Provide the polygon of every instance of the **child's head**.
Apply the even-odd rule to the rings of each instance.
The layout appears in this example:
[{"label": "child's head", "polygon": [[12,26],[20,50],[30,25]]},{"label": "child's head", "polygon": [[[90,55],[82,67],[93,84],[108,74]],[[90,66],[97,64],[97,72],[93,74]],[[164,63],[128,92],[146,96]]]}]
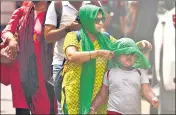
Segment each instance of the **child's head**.
[{"label": "child's head", "polygon": [[118,40],[117,39],[116,45],[116,49],[114,51],[115,57],[110,60],[108,66],[109,68],[113,68],[119,66],[117,67],[135,68],[141,68],[146,69],[150,67],[150,63],[146,60],[144,56],[140,51],[138,47],[134,41],[132,39],[128,38],[122,38]]}]

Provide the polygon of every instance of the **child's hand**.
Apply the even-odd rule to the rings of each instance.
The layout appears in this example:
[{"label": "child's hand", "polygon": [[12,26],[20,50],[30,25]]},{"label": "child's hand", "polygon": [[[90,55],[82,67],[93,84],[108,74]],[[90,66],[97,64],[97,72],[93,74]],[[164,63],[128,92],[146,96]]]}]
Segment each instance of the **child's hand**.
[{"label": "child's hand", "polygon": [[151,102],[151,103],[154,108],[158,108],[159,104],[159,101],[157,97],[154,97]]},{"label": "child's hand", "polygon": [[90,115],[95,114],[95,112],[94,111],[90,111],[89,114]]}]

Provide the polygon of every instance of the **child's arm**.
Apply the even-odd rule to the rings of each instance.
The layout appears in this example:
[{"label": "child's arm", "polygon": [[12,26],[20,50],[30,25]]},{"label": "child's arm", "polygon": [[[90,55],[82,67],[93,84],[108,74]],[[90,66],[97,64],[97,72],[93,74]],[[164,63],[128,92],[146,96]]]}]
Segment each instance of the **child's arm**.
[{"label": "child's arm", "polygon": [[142,83],[142,94],[146,100],[150,103],[151,103],[153,97],[154,99],[155,96],[150,87],[148,83],[144,83],[143,85]]},{"label": "child's arm", "polygon": [[107,101],[109,91],[108,90],[108,86],[107,86],[103,84],[102,85],[102,86],[99,92],[95,98],[90,109],[90,114],[94,114],[96,111],[96,109],[97,111],[99,107]]},{"label": "child's arm", "polygon": [[159,104],[159,101],[155,95],[152,91],[152,90],[149,85],[148,83],[144,83],[143,85],[142,83],[142,94],[145,99],[150,103],[154,106],[152,107],[158,108]]},{"label": "child's arm", "polygon": [[140,69],[139,69],[141,73],[141,82],[142,94],[145,99],[150,103],[154,106],[153,107],[157,108],[159,106],[159,102],[157,98],[152,91],[152,90],[149,85],[148,74],[147,76],[146,70]]}]

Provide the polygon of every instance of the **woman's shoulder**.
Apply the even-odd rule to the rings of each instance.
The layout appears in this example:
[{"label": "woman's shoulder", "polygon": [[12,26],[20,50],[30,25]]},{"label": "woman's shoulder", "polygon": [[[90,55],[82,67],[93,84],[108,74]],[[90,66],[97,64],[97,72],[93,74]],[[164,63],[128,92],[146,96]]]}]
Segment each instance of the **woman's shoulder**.
[{"label": "woman's shoulder", "polygon": [[71,38],[76,38],[76,32],[74,31],[70,32],[67,33],[65,38],[68,38],[66,39]]},{"label": "woman's shoulder", "polygon": [[108,39],[109,39],[114,42],[117,40],[117,39],[110,34],[111,33],[106,32],[102,32],[104,35],[108,37]]},{"label": "woman's shoulder", "polygon": [[76,32],[72,31],[74,32],[69,32],[67,33],[65,38],[64,43],[70,43],[68,44],[72,43],[71,44],[75,43],[73,44],[78,44],[78,42],[79,42],[77,37]]},{"label": "woman's shoulder", "polygon": [[18,14],[20,16],[24,16],[22,15],[26,14],[30,7],[28,6],[21,6],[21,7],[16,9],[13,14]]}]

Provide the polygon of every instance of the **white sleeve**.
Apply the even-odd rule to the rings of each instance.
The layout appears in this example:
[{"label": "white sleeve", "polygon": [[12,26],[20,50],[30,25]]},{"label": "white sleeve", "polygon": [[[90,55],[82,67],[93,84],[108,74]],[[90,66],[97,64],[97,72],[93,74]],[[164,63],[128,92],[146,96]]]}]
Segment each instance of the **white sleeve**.
[{"label": "white sleeve", "polygon": [[54,5],[54,1],[52,1],[48,8],[46,16],[45,24],[47,24],[57,26],[57,16],[56,11]]},{"label": "white sleeve", "polygon": [[92,2],[90,1],[83,1],[83,5],[90,4]]},{"label": "white sleeve", "polygon": [[149,83],[148,75],[147,74],[147,70],[141,69],[138,70],[141,72],[141,78],[140,76],[141,80],[141,84],[148,83]]},{"label": "white sleeve", "polygon": [[109,80],[107,79],[110,77],[107,77],[108,70],[104,75],[103,84],[107,86],[109,86]]},{"label": "white sleeve", "polygon": [[[84,0],[83,5],[90,4],[91,4],[91,1],[85,1]],[[97,2],[100,4],[101,8],[102,6],[102,5],[100,1]]]}]

